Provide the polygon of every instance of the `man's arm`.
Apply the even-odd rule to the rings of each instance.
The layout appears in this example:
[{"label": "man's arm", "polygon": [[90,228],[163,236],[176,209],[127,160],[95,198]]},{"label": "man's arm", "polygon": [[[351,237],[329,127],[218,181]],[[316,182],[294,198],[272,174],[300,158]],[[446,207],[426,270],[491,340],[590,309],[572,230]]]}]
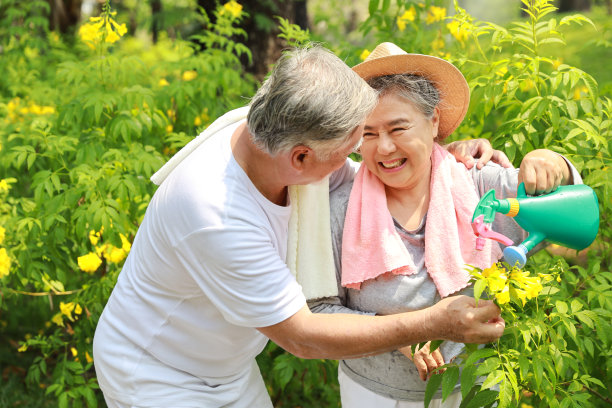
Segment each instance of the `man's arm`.
[{"label": "man's arm", "polygon": [[456,160],[464,164],[469,170],[476,164],[477,168],[481,169],[485,164],[491,160],[505,168],[513,167],[511,163],[505,154],[501,151],[493,149],[489,140],[480,138],[481,139],[476,139],[452,142],[444,146],[448,152],[454,155]]},{"label": "man's arm", "polygon": [[545,149],[536,149],[526,154],[521,163],[518,178],[519,183],[524,182],[526,193],[530,195],[548,193],[554,191],[560,185],[567,185],[573,182],[569,166],[565,159],[560,155],[552,151]]},{"label": "man's arm", "polygon": [[343,314],[313,314],[306,305],[291,317],[275,325],[257,328],[259,331],[289,352],[301,358],[349,359],[378,354],[400,348],[407,345],[439,339],[473,343],[485,343],[495,340],[503,334],[504,322],[500,315],[499,309],[492,301],[480,300],[477,306],[474,299],[466,296],[454,296],[445,298],[433,306],[422,310],[384,316],[370,316]]}]

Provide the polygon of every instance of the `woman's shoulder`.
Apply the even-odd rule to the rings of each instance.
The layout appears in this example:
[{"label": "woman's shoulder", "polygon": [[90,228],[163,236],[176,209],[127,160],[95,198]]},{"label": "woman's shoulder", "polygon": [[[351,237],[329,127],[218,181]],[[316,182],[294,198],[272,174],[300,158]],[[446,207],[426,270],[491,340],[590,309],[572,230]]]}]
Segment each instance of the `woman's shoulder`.
[{"label": "woman's shoulder", "polygon": [[330,194],[330,204],[332,211],[337,208],[342,208],[347,206],[352,188],[353,184],[353,181],[349,181],[334,190]]}]

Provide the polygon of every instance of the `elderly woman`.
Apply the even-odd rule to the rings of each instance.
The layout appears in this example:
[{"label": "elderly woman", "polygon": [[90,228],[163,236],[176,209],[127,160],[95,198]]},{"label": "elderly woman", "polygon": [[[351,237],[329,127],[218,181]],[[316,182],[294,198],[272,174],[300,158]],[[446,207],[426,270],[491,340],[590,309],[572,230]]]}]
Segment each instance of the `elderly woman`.
[{"label": "elderly woman", "polygon": [[[366,121],[360,151],[363,161],[353,183],[336,190],[330,198],[332,238],[339,291],[339,297],[313,300],[308,303],[314,311],[326,313],[356,313],[384,315],[423,309],[450,295],[471,294],[465,264],[488,267],[501,257],[501,249],[497,243],[489,242],[483,251],[475,251],[475,238],[470,225],[472,214],[481,195],[493,188],[498,196],[515,196],[519,181],[524,181],[529,193],[552,191],[558,186],[580,178],[562,156],[547,150],[537,150],[527,154],[519,170],[491,164],[469,170],[457,162],[438,144],[461,123],[469,105],[469,88],[462,74],[450,63],[431,56],[408,54],[392,43],[383,43],[374,50],[367,60],[352,68],[379,93],[378,105]],[[430,355],[428,345],[412,356],[409,347],[380,355],[340,361],[339,380],[343,407],[422,407],[428,373],[456,357],[462,351],[462,344],[446,342]],[[511,218],[499,216],[492,228],[515,240],[521,239],[523,233]],[[435,399],[430,407],[457,407],[462,399],[458,389],[444,403]]]}]

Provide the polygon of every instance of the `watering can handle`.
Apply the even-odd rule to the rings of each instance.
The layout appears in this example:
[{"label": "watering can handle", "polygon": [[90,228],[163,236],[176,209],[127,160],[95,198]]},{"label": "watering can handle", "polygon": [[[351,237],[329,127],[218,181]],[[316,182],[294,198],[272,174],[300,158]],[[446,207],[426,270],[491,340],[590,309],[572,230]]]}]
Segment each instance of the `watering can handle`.
[{"label": "watering can handle", "polygon": [[476,217],[472,223],[472,228],[474,232],[477,236],[477,249],[481,251],[483,244],[482,238],[489,238],[508,246],[513,244],[513,241],[509,238],[502,234],[491,230],[490,225],[484,222],[484,215],[482,214]]}]

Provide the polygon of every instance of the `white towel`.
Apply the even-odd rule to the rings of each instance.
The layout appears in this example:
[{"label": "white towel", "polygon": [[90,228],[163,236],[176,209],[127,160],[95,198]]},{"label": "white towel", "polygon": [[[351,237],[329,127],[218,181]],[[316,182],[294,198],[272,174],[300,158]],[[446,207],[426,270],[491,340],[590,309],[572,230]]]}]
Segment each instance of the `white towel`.
[{"label": "white towel", "polygon": [[[337,288],[331,241],[330,217],[329,208],[329,179],[325,177],[323,181],[315,184],[299,186],[289,186],[290,201],[292,206],[290,220],[286,262],[291,272],[302,287],[303,293],[307,299],[313,299],[330,296],[337,296]],[[243,107],[228,112],[216,120],[199,135],[180,150],[151,177],[151,181],[157,185],[161,184],[175,167],[208,138],[225,127],[245,119],[248,112],[249,107]]]},{"label": "white towel", "polygon": [[306,299],[315,299],[324,297],[337,296],[338,292],[333,255],[331,237],[329,198],[329,176],[319,182],[309,185],[289,186],[289,194],[292,207],[289,229],[287,256],[287,264],[301,286]]},{"label": "white towel", "polygon": [[246,106],[230,111],[218,118],[199,135],[191,141],[180,150],[150,178],[153,183],[160,185],[175,167],[191,153],[202,143],[215,133],[230,125],[246,118],[248,113],[249,108]]}]

